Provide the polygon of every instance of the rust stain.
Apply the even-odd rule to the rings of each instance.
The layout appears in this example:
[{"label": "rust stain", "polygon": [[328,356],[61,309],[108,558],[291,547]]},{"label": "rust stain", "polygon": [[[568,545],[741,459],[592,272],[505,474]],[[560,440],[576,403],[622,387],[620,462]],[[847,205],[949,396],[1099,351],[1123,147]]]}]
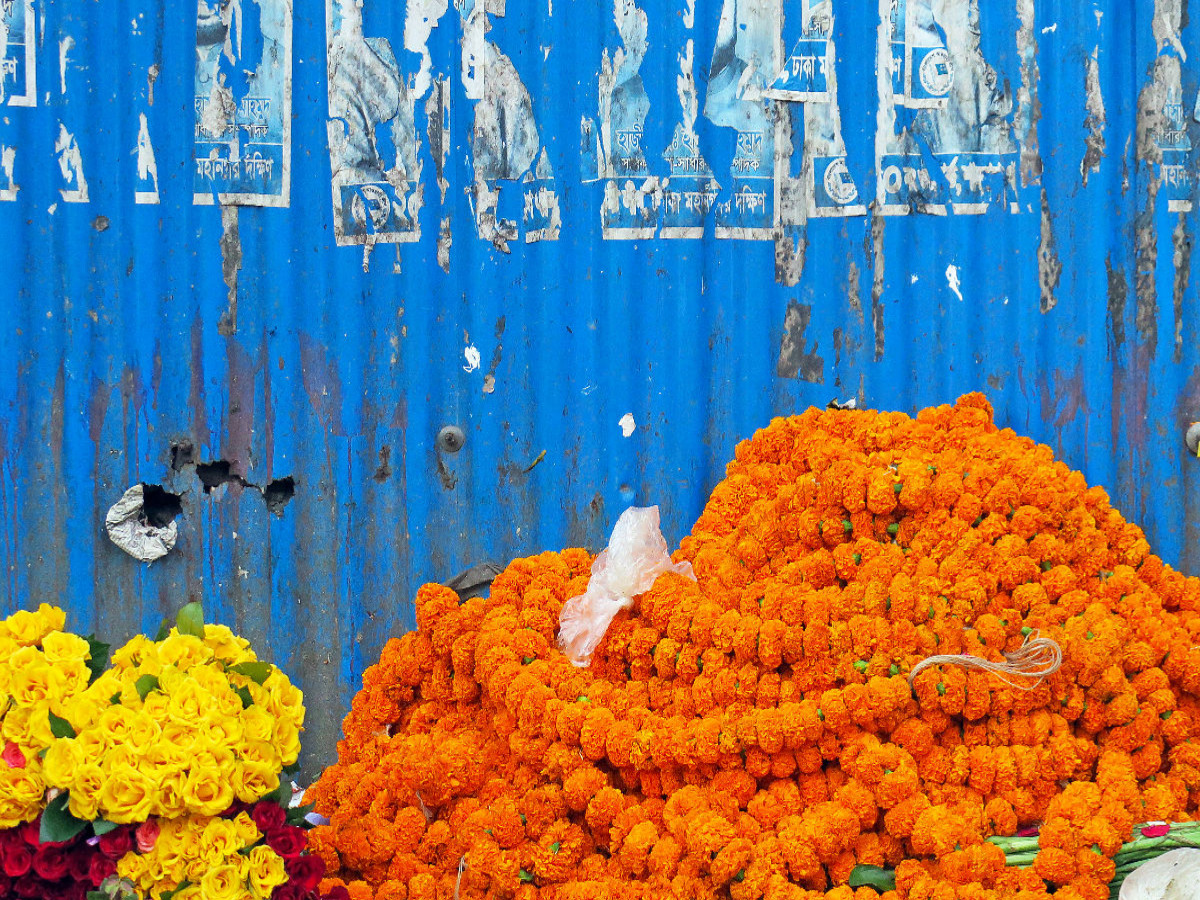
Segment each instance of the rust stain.
[{"label": "rust stain", "polygon": [[204,374],[203,329],[198,310],[191,329],[190,351],[191,355],[189,392],[188,403],[192,418],[190,434],[197,447],[206,448],[210,446],[211,436],[207,421]]},{"label": "rust stain", "polygon": [[239,233],[238,206],[221,206],[222,234],[220,241],[220,249],[222,260],[222,276],[227,289],[227,309],[218,322],[218,332],[225,336],[235,334],[237,327],[237,315],[238,295],[237,290],[238,274],[242,265],[242,250]]},{"label": "rust stain", "polygon": [[1155,355],[1157,340],[1157,319],[1158,315],[1156,277],[1157,273],[1158,233],[1154,218],[1156,197],[1161,183],[1153,178],[1148,185],[1145,209],[1137,214],[1134,224],[1136,255],[1136,265],[1134,275],[1134,286],[1136,310],[1135,317],[1135,329],[1143,346],[1148,347],[1151,358]]},{"label": "rust stain", "polygon": [[251,466],[252,441],[255,417],[255,367],[252,359],[237,341],[229,341],[226,347],[228,388],[226,400],[228,405],[225,417],[225,437],[221,447],[221,457],[230,463],[231,473],[243,479],[248,477]]},{"label": "rust stain", "polygon": [[822,383],[824,379],[824,360],[817,352],[819,345],[815,340],[809,348],[806,331],[811,321],[812,308],[793,300],[788,303],[784,323],[784,330],[777,365],[777,373],[780,378],[798,378],[809,383]]},{"label": "rust stain", "polygon": [[1185,297],[1190,277],[1190,263],[1192,252],[1192,240],[1187,227],[1186,215],[1180,212],[1172,236],[1174,276],[1173,285],[1174,342],[1173,360],[1176,364],[1181,363],[1183,358],[1183,320]]},{"label": "rust stain", "polygon": [[1111,344],[1109,356],[1115,359],[1116,353],[1124,344],[1126,339],[1124,312],[1128,291],[1124,270],[1113,266],[1111,251],[1106,258],[1107,290],[1107,311]]},{"label": "rust stain", "polygon": [[871,244],[873,277],[871,296],[871,314],[874,334],[875,362],[883,359],[885,347],[885,328],[882,298],[884,287],[885,266],[884,243],[884,218],[877,210],[872,216],[870,240]]},{"label": "rust stain", "polygon": [[346,436],[341,417],[342,403],[342,387],[339,375],[326,349],[308,335],[302,332],[299,339],[303,386],[313,410],[324,428],[330,433],[337,436]]},{"label": "rust stain", "polygon": [[1040,309],[1043,314],[1053,309],[1057,301],[1054,293],[1060,282],[1063,266],[1058,256],[1052,226],[1052,217],[1048,202],[1046,188],[1041,189],[1041,223],[1038,256],[1038,267],[1040,294]]}]

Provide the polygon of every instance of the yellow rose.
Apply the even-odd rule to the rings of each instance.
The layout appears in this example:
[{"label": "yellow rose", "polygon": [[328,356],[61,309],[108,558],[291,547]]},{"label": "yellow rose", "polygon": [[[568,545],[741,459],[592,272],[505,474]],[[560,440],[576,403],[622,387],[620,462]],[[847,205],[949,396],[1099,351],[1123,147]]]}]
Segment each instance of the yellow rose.
[{"label": "yellow rose", "polygon": [[108,744],[97,729],[88,729],[80,732],[75,740],[83,762],[98,765],[102,765],[109,748]]},{"label": "yellow rose", "polygon": [[203,741],[209,745],[225,747],[232,747],[240,741],[242,734],[242,725],[240,717],[232,717],[219,714],[214,711],[200,724],[200,731]]},{"label": "yellow rose", "polygon": [[80,636],[59,631],[48,633],[42,640],[41,646],[46,658],[51,662],[60,662],[69,660],[84,661],[90,658],[90,646],[86,640]]},{"label": "yellow rose", "polygon": [[223,625],[205,625],[205,642],[217,657],[231,664],[254,660],[256,655],[250,650],[250,642],[236,635],[227,627]]},{"label": "yellow rose", "polygon": [[133,710],[119,705],[110,707],[102,712],[96,723],[96,730],[105,743],[114,747],[127,743],[131,738],[131,729],[135,714]]},{"label": "yellow rose", "polygon": [[212,695],[205,691],[195,682],[189,679],[183,681],[169,693],[168,715],[174,720],[191,726],[196,726],[203,720],[212,701]]},{"label": "yellow rose", "polygon": [[149,747],[158,742],[161,731],[161,727],[150,714],[143,710],[135,711],[129,723],[128,728],[129,740],[137,752],[143,752]]},{"label": "yellow rose", "polygon": [[245,812],[241,812],[235,818],[231,820],[237,834],[240,848],[251,847],[262,838],[262,834],[254,823],[250,815]]},{"label": "yellow rose", "polygon": [[249,866],[248,878],[249,884],[256,898],[269,898],[274,888],[286,882],[287,875],[283,859],[267,846],[256,846],[247,855]]},{"label": "yellow rose", "polygon": [[196,733],[185,723],[169,720],[161,728],[161,743],[167,744],[181,753],[190,754],[196,744]]},{"label": "yellow rose", "polygon": [[200,851],[211,864],[222,862],[236,855],[244,846],[241,840],[236,827],[232,821],[221,818],[212,818],[206,826],[200,840]]},{"label": "yellow rose", "polygon": [[275,721],[273,716],[265,709],[259,706],[252,706],[242,711],[241,718],[244,738],[248,740],[269,742],[274,739]]},{"label": "yellow rose", "polygon": [[158,779],[155,803],[153,807],[153,814],[166,818],[171,818],[183,815],[187,808],[185,793],[188,775],[185,769],[179,768],[168,772],[164,772]]},{"label": "yellow rose", "polygon": [[38,769],[28,766],[22,769],[4,769],[3,779],[0,783],[0,797],[5,803],[10,817],[15,814],[21,822],[35,818],[40,809],[45,786]]},{"label": "yellow rose", "polygon": [[60,631],[65,624],[65,613],[60,609],[43,603],[36,612],[19,611],[10,616],[4,623],[6,632],[16,643],[27,646],[36,644],[47,634],[52,631]]},{"label": "yellow rose", "polygon": [[161,691],[153,691],[146,695],[142,705],[142,710],[161,726],[168,719],[170,701],[168,695]]},{"label": "yellow rose", "polygon": [[209,867],[205,872],[200,882],[200,887],[206,900],[233,900],[244,896],[245,884],[237,865],[226,864]]},{"label": "yellow rose", "polygon": [[183,797],[188,809],[206,815],[217,815],[224,811],[232,804],[234,797],[233,790],[226,772],[216,767],[193,764],[183,790]]},{"label": "yellow rose", "polygon": [[27,738],[30,728],[30,722],[33,711],[26,707],[14,707],[9,709],[4,717],[0,732],[5,741],[11,741],[15,743],[27,743]]},{"label": "yellow rose", "polygon": [[129,743],[109,748],[104,757],[102,767],[108,770],[115,768],[140,768],[140,756],[136,748]]},{"label": "yellow rose", "polygon": [[100,804],[105,812],[105,818],[119,824],[144,821],[149,814],[154,798],[153,784],[147,776],[137,769],[130,766],[115,766],[108,771],[106,780],[100,792]]},{"label": "yellow rose", "polygon": [[295,763],[301,749],[301,744],[299,736],[299,731],[296,726],[286,720],[278,720],[275,729],[275,744],[284,766],[289,766]]},{"label": "yellow rose", "polygon": [[43,775],[48,785],[70,790],[78,769],[84,760],[82,751],[75,739],[63,739],[51,742],[43,761]]},{"label": "yellow rose", "polygon": [[153,641],[144,635],[140,634],[132,638],[124,645],[112,653],[111,664],[114,668],[124,669],[138,667],[148,660],[157,660],[157,648]]},{"label": "yellow rose", "polygon": [[279,755],[272,742],[249,740],[244,738],[235,747],[236,753],[241,761],[247,763],[265,765],[276,769],[280,768],[279,761]]},{"label": "yellow rose", "polygon": [[195,666],[205,663],[213,657],[213,651],[199,638],[192,635],[182,634],[173,628],[169,636],[157,644],[157,654],[162,663],[174,665],[181,671],[185,671]]},{"label": "yellow rose", "polygon": [[70,792],[69,808],[73,816],[83,820],[91,820],[98,817],[98,809],[101,793],[108,779],[106,773],[97,765],[84,762],[77,767]]},{"label": "yellow rose", "polygon": [[279,784],[279,776],[277,767],[256,763],[241,762],[231,773],[232,784],[237,798],[243,802],[252,803],[276,789]]}]

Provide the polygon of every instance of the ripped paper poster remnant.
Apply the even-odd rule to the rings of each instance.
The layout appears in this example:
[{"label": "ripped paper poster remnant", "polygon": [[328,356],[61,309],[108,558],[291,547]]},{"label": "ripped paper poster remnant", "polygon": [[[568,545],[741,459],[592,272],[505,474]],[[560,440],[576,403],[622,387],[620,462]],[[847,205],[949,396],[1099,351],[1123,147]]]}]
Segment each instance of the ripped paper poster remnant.
[{"label": "ripped paper poster remnant", "polygon": [[144,485],[138,484],[129,488],[125,493],[108,511],[105,521],[105,527],[111,542],[141,562],[151,562],[165,556],[174,548],[178,535],[178,524],[173,520],[160,527],[146,520],[144,505]]},{"label": "ripped paper poster remnant", "polygon": [[33,0],[0,0],[0,106],[27,107],[36,106],[36,55],[35,10]]},{"label": "ripped paper poster remnant", "polygon": [[198,0],[196,27],[196,62],[194,80],[194,203],[201,205],[239,205],[288,207],[290,200],[292,67],[292,0]]}]

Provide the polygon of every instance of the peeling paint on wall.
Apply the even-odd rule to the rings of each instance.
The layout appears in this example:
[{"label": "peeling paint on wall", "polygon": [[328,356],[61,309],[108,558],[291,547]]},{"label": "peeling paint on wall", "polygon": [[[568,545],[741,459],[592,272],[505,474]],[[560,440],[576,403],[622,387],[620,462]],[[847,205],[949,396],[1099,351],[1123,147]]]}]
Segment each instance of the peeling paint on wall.
[{"label": "peeling paint on wall", "polygon": [[876,210],[872,216],[870,240],[872,255],[872,266],[873,278],[871,294],[871,317],[874,336],[874,359],[877,363],[883,359],[885,348],[885,327],[882,297],[885,283],[885,274],[884,233],[885,221],[881,211]]},{"label": "peeling paint on wall", "polygon": [[68,59],[70,51],[75,47],[75,42],[73,36],[67,35],[59,40],[59,60],[60,82],[60,93],[64,98],[67,93],[67,83],[66,76],[68,65]]},{"label": "peeling paint on wall", "polygon": [[1058,256],[1053,231],[1052,217],[1045,188],[1041,189],[1041,219],[1038,252],[1038,276],[1040,295],[1040,311],[1047,314],[1057,303],[1055,292],[1060,282],[1063,266]]},{"label": "peeling paint on wall", "polygon": [[194,79],[194,149],[193,202],[199,205],[229,204],[286,207],[290,201],[292,98],[292,0],[211,0],[198,0],[196,24],[196,55]]},{"label": "peeling paint on wall", "polygon": [[1156,0],[1151,25],[1158,53],[1150,69],[1149,80],[1140,92],[1138,100],[1135,150],[1139,161],[1151,167],[1165,194],[1169,212],[1187,212],[1191,210],[1193,177],[1190,170],[1191,140],[1185,120],[1182,81],[1182,63],[1187,60],[1181,37],[1183,18],[1183,0]]},{"label": "peeling paint on wall", "polygon": [[1095,45],[1092,54],[1085,60],[1085,106],[1087,113],[1084,124],[1087,133],[1085,137],[1085,151],[1080,164],[1080,172],[1083,185],[1087,186],[1089,175],[1099,172],[1106,146],[1105,140],[1106,114],[1100,80],[1099,53],[1099,45]]},{"label": "peeling paint on wall", "polygon": [[135,152],[137,163],[137,186],[135,192],[135,202],[139,204],[159,204],[159,188],[157,168],[154,151],[149,132],[147,117],[144,112],[139,114],[139,130]]},{"label": "peeling paint on wall", "polygon": [[33,0],[1,0],[0,5],[0,104],[16,107],[36,107],[36,70],[35,9]]},{"label": "peeling paint on wall", "polygon": [[236,333],[237,327],[238,293],[238,274],[242,265],[242,250],[239,233],[238,210],[237,205],[221,206],[222,233],[220,244],[222,263],[222,276],[227,289],[227,308],[218,322],[218,332],[227,336]]},{"label": "peeling paint on wall", "polygon": [[16,200],[19,188],[15,180],[14,170],[16,154],[16,148],[0,144],[0,182],[0,202]]},{"label": "peeling paint on wall", "polygon": [[1173,311],[1174,323],[1173,336],[1174,342],[1173,361],[1178,364],[1183,360],[1183,323],[1185,299],[1190,277],[1192,249],[1192,239],[1188,228],[1185,214],[1179,212],[1172,237],[1174,275],[1173,280]]},{"label": "peeling paint on wall", "polygon": [[89,198],[88,186],[84,173],[81,150],[73,134],[60,122],[59,127],[59,134],[54,147],[63,184],[59,191],[63,201],[69,203],[87,203]]},{"label": "peeling paint on wall", "polygon": [[1017,52],[1020,59],[1021,82],[1017,94],[1017,107],[1014,119],[1014,131],[1020,146],[1020,161],[1021,185],[1026,186],[1040,184],[1042,167],[1038,141],[1038,123],[1041,117],[1041,106],[1038,96],[1039,81],[1038,58],[1038,44],[1035,34],[1035,0],[1017,0],[1017,12],[1019,23],[1016,35]]},{"label": "peeling paint on wall", "polygon": [[815,341],[809,346],[806,331],[811,321],[812,309],[791,299],[788,304],[784,321],[784,327],[777,367],[777,376],[784,378],[797,378],[810,383],[822,383],[824,379],[824,359],[818,354],[819,344]]}]

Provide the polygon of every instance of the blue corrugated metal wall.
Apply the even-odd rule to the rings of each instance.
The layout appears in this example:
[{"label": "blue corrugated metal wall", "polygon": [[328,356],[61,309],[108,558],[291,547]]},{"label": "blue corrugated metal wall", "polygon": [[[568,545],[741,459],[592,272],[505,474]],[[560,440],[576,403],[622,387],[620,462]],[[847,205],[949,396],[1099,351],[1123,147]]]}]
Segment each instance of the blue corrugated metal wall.
[{"label": "blue corrugated metal wall", "polygon": [[[1182,433],[1200,411],[1193,201],[1199,30],[1180,3],[909,0],[913,58],[910,105],[885,98],[889,3],[744,0],[490,1],[361,4],[363,41],[348,40],[355,3],[214,1],[210,21],[238,7],[242,43],[224,57],[235,99],[275,90],[276,117],[254,136],[290,125],[290,198],[215,199],[197,179],[199,69],[226,49],[200,49],[191,5],[20,1],[6,7],[9,65],[0,115],[0,240],[0,599],[5,610],[47,601],[66,605],[75,627],[124,639],[191,598],[250,637],[302,682],[310,701],[309,769],[328,759],[355,685],[385,639],[412,626],[415,587],[473,565],[573,544],[599,549],[623,507],[659,503],[669,543],[686,533],[737,442],[775,415],[853,395],[870,407],[911,410],[978,389],[990,395],[999,422],[1046,443],[1110,494],[1169,563],[1200,573],[1200,462],[1188,455]],[[999,131],[960,159],[1017,167],[978,212],[911,194],[889,210],[876,188],[881,109],[919,136],[908,160],[937,174],[957,147],[939,108],[946,61],[992,119],[957,125],[966,141]],[[330,189],[356,148],[330,150],[329,121],[352,138],[354,108],[391,118],[377,80],[352,67],[350,45],[403,74],[417,137],[378,125],[378,153],[421,169],[420,238],[392,246],[377,230],[414,238],[413,226],[364,215],[379,193],[360,172],[338,227]],[[709,209],[690,236],[669,235],[671,198],[639,177],[673,173],[663,154],[687,113],[687,44],[691,42],[697,150],[729,203],[741,156],[773,164],[766,217]],[[131,484],[158,484],[182,498],[177,548],[147,566],[106,539],[104,514]],[[472,181],[510,176],[522,136],[478,137],[487,113],[529,118],[524,85],[545,159],[519,161],[530,181],[501,181],[500,212],[519,224],[506,253],[496,248]],[[776,67],[832,40],[839,121],[835,140],[803,121],[830,123],[829,87],[798,62],[792,80],[752,74],[777,100],[729,99],[729,74]],[[605,53],[620,85],[606,163],[595,156]],[[530,240],[545,223],[521,208],[541,188],[553,192],[562,224],[556,240]],[[804,146],[819,165],[841,158],[858,198],[819,178],[805,189]],[[658,211],[621,238],[626,207],[606,208],[607,181]],[[767,110],[774,157],[720,117]],[[429,87],[404,25],[423,9],[429,19]],[[194,464],[227,461],[234,479],[207,492]],[[274,83],[232,64],[253,51],[275,60]],[[295,498],[269,511],[261,489],[290,476]],[[435,438],[449,424],[467,435],[460,453],[439,451]],[[445,199],[438,188],[437,122],[446,122]],[[281,88],[277,39],[288,44],[291,98]],[[912,22],[925,9],[936,23],[923,45]],[[798,77],[825,100],[785,98]],[[506,55],[519,81],[481,54],[494,48]],[[36,91],[23,98],[25,64],[35,57]],[[291,17],[283,39],[266,20],[280,9]],[[971,48],[972,11],[990,80]],[[467,92],[480,78],[497,92]]]}]

